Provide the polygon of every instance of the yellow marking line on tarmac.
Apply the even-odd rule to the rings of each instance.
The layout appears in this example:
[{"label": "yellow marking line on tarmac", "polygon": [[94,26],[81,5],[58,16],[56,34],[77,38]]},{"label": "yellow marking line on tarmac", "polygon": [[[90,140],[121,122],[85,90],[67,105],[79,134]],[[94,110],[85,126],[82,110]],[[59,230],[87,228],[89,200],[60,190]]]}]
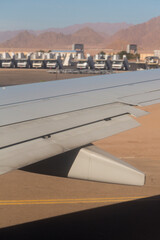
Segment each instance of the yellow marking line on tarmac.
[{"label": "yellow marking line on tarmac", "polygon": [[106,203],[123,202],[130,201],[145,198],[145,196],[140,196],[138,197],[128,197],[110,198],[91,198],[73,199],[50,199],[32,200],[0,200],[0,206],[3,205],[36,205],[47,204],[45,205],[52,204],[71,204],[88,203]]}]

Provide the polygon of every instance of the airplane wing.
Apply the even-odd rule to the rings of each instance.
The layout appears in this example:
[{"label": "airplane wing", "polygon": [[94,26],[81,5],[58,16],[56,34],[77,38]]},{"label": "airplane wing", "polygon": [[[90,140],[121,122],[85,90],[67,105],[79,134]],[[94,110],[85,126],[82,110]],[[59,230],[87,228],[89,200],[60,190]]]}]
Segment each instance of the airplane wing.
[{"label": "airplane wing", "polygon": [[145,174],[124,162],[99,149],[94,146],[87,146],[92,142],[121,132],[139,126],[139,123],[132,116],[139,117],[148,113],[135,107],[139,105],[142,106],[160,102],[160,70],[147,70],[141,71],[81,78],[29,84],[5,87],[0,87],[0,175],[8,172],[66,152],[79,149],[75,159],[68,172],[68,177],[105,182],[136,185],[143,185],[145,181]]}]

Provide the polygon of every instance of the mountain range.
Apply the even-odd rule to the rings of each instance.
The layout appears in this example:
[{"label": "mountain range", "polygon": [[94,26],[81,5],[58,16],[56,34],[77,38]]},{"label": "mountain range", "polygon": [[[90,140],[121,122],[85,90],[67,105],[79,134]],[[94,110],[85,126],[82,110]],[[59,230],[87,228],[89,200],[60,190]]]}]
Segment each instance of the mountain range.
[{"label": "mountain range", "polygon": [[72,34],[70,34],[66,35],[62,33],[48,32],[42,33],[38,35],[33,34],[27,31],[21,32],[17,35],[11,39],[6,41],[5,42],[0,44],[0,47],[7,48],[42,48],[48,49],[59,48],[65,48],[70,47],[74,43],[83,43],[87,46],[91,45],[94,46],[98,45],[99,46],[103,46],[105,43],[107,37],[102,36],[96,32],[89,28],[83,28]]},{"label": "mountain range", "polygon": [[[123,22],[121,23],[91,23],[77,24],[62,28],[51,28],[43,30],[36,30],[38,31],[31,30],[27,30],[28,32],[34,35],[39,35],[43,33],[50,32],[61,33],[65,35],[73,34],[81,29],[85,28],[89,28],[100,34],[105,35],[111,35],[115,34],[119,30],[128,28],[132,24],[123,23]],[[22,33],[26,30],[20,30],[16,31],[0,31],[0,43],[4,42],[11,39],[20,33]]]},{"label": "mountain range", "polygon": [[85,47],[108,48],[121,50],[125,50],[127,44],[137,44],[139,50],[148,50],[159,49],[160,45],[160,15],[159,17],[153,18],[147,22],[135,25],[124,23],[92,23],[78,24],[74,25],[64,28],[52,28],[40,31],[25,30],[0,32],[0,48],[43,48],[47,49],[66,48],[71,48],[72,43],[84,43]]}]

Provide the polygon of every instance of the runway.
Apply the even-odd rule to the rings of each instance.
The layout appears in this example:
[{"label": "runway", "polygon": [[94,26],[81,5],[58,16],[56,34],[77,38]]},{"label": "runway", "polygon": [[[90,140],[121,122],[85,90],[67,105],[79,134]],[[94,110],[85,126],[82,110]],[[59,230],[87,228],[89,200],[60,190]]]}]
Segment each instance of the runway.
[{"label": "runway", "polygon": [[46,204],[44,205],[53,204],[57,204],[55,205],[64,204],[75,204],[84,203],[88,204],[93,203],[108,203],[125,202],[140,199],[142,199],[146,197],[144,196],[139,196],[135,197],[131,197],[111,198],[92,198],[86,199],[88,198],[80,199],[48,199],[30,200],[8,200],[0,201],[0,206],[3,205],[39,205]]},{"label": "runway", "polygon": [[[0,239],[7,239],[15,237],[17,239],[29,239],[37,236],[41,239],[66,239],[67,235],[70,239],[115,239],[119,238],[128,239],[160,239],[160,233],[159,227],[160,205],[160,123],[160,104],[142,108],[150,114],[137,119],[141,126],[94,143],[97,146],[118,157],[131,164],[146,174],[146,184],[142,187],[129,186],[92,182],[70,179],[61,178],[40,173],[17,170],[0,176],[0,184],[1,188],[0,195]],[[22,76],[19,72],[17,82]],[[43,163],[38,164],[42,170]],[[41,73],[37,71],[37,78]]]}]

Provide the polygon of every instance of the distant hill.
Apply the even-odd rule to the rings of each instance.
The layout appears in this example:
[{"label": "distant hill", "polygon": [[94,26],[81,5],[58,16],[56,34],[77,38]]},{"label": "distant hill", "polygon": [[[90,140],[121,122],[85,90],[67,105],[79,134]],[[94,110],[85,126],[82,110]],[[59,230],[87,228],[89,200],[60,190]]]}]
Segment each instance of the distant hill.
[{"label": "distant hill", "polygon": [[15,36],[9,40],[8,40],[5,42],[0,44],[0,47],[8,47],[8,48],[12,47],[16,47],[20,48],[26,46],[26,48],[30,46],[30,44],[35,42],[35,38],[37,37],[27,31],[22,32],[18,33],[19,34]]},{"label": "distant hill", "polygon": [[88,27],[84,27],[86,28],[80,29],[80,30],[76,32],[71,35],[72,37],[72,43],[84,43],[86,45],[102,45],[106,44],[107,40],[110,37],[106,35],[107,36],[102,36],[102,35],[96,32],[90,28]]},{"label": "distant hill", "polygon": [[[101,33],[101,35],[106,36],[115,34],[119,30],[128,28],[132,24],[122,23],[86,23],[82,24],[77,24],[62,28],[51,28],[43,30],[38,31],[28,30],[27,31],[32,34],[37,35],[44,33],[49,32],[61,33],[66,35],[73,34],[82,29],[87,27],[98,33]],[[27,30],[21,30],[17,31],[0,31],[0,43],[7,41],[14,37],[20,33],[21,33]]]},{"label": "distant hill", "polygon": [[42,33],[38,35],[35,35],[27,31],[21,32],[18,35],[11,39],[6,41],[6,42],[0,44],[0,47],[17,48],[47,48],[51,49],[61,47],[61,48],[65,47],[69,47],[74,43],[85,43],[85,46],[90,45],[94,46],[107,44],[106,43],[107,36],[106,38],[97,33],[91,29],[87,27],[82,29],[81,29],[75,33],[66,35],[61,33],[49,32]]},{"label": "distant hill", "polygon": [[0,31],[0,43],[3,42],[4,42],[11,39],[12,38],[19,34],[21,31]]},{"label": "distant hill", "polygon": [[145,23],[139,24],[132,26],[127,29],[121,30],[112,36],[109,40],[107,46],[108,48],[119,49],[126,49],[126,45],[130,43],[133,43],[138,45],[139,50],[150,50],[159,49],[160,47],[160,16],[155,18],[154,18]]}]

